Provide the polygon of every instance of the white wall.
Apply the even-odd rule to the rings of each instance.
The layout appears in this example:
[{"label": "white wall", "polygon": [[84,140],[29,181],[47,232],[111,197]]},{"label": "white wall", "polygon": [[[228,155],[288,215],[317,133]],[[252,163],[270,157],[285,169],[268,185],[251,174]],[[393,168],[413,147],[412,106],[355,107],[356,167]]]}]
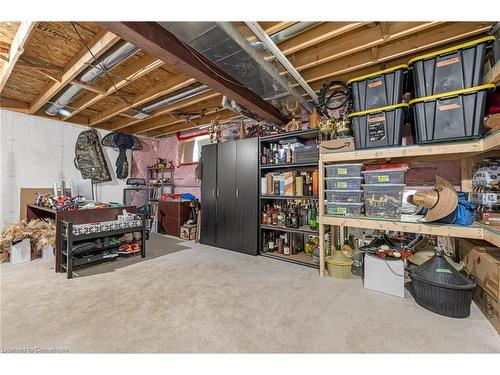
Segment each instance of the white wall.
[{"label": "white wall", "polygon": [[[81,178],[81,173],[73,166],[74,150],[77,137],[86,127],[40,117],[22,114],[10,111],[0,110],[0,229],[11,222],[19,220],[20,188],[25,187],[39,188],[52,187],[55,182],[64,179],[68,185],[71,179]],[[122,203],[122,194],[125,180],[116,180],[115,165],[118,152],[108,147],[103,147],[113,181],[99,184],[97,188],[97,198],[103,202],[113,201]],[[127,158],[131,166],[131,151],[127,150]],[[98,130],[101,139],[107,132],[102,130]]]}]

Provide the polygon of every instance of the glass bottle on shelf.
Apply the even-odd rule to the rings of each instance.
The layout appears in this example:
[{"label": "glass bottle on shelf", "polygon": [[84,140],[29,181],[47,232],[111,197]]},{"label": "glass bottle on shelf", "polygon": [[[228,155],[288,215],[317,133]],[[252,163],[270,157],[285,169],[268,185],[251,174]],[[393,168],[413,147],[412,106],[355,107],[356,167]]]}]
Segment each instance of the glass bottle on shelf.
[{"label": "glass bottle on shelf", "polygon": [[284,234],[283,249],[283,254],[286,255],[290,255],[291,251],[290,252],[289,234],[287,233]]},{"label": "glass bottle on shelf", "polygon": [[317,209],[315,203],[313,203],[311,207],[310,217],[310,221],[309,223],[310,229],[315,230],[317,229]]},{"label": "glass bottle on shelf", "polygon": [[262,238],[262,243],[261,252],[263,253],[267,253],[269,250],[269,243],[267,234],[264,231]]},{"label": "glass bottle on shelf", "polygon": [[295,229],[298,229],[299,227],[299,219],[298,210],[296,207],[292,207],[291,222],[291,227]]},{"label": "glass bottle on shelf", "polygon": [[274,233],[272,232],[269,233],[268,246],[268,252],[272,252],[271,253],[275,252],[275,244]]},{"label": "glass bottle on shelf", "polygon": [[267,148],[264,147],[262,152],[261,159],[261,165],[265,165],[268,164],[268,152]]}]

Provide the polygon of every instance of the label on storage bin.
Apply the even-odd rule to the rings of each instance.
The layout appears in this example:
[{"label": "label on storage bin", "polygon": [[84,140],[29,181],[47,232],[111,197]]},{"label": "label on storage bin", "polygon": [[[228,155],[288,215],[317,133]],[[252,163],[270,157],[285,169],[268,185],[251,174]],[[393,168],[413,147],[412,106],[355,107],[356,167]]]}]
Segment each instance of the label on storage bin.
[{"label": "label on storage bin", "polygon": [[459,63],[460,61],[461,60],[457,57],[455,57],[453,58],[437,62],[436,65],[438,68],[452,64]]},{"label": "label on storage bin", "polygon": [[345,216],[346,212],[346,208],[344,207],[337,207],[336,209],[336,213],[339,214],[344,214]]},{"label": "label on storage bin", "polygon": [[368,119],[368,129],[369,141],[372,142],[376,142],[385,139],[386,134],[385,131],[385,117],[375,117],[377,118]]},{"label": "label on storage bin", "polygon": [[347,183],[344,181],[339,181],[338,183],[337,181],[337,187],[339,188],[343,188],[344,190],[347,186]]},{"label": "label on storage bin", "polygon": [[453,104],[442,105],[438,106],[439,110],[441,111],[445,111],[449,110],[458,109],[462,107],[457,103],[453,103]]},{"label": "label on storage bin", "polygon": [[389,176],[387,175],[381,175],[377,177],[378,182],[382,183],[383,182],[388,182],[389,180]]},{"label": "label on storage bin", "polygon": [[347,173],[347,168],[338,168],[337,171],[338,175],[346,175]]},{"label": "label on storage bin", "polygon": [[371,88],[381,86],[383,84],[382,80],[377,80],[379,81],[375,81],[368,84],[368,88]]}]

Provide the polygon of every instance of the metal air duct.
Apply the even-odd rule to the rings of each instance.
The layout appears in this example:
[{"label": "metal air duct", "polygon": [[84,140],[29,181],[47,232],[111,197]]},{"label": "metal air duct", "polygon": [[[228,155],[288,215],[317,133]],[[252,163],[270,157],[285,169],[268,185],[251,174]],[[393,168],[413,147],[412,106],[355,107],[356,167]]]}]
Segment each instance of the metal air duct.
[{"label": "metal air duct", "polygon": [[[92,84],[109,70],[122,62],[140,50],[132,44],[124,41],[120,41],[110,51],[98,59],[88,68],[77,77],[78,80],[86,84]],[[55,96],[46,107],[45,111],[48,115],[53,116],[60,114],[64,116],[70,112],[66,109],[84,90],[80,86],[69,84]]]}]

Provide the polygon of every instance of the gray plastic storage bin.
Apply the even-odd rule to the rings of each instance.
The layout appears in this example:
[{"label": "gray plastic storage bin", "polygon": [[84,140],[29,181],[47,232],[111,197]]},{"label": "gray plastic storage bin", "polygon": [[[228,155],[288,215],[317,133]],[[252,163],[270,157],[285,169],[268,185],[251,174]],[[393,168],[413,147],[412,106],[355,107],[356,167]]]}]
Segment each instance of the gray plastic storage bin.
[{"label": "gray plastic storage bin", "polygon": [[325,190],[326,197],[328,202],[332,202],[343,203],[347,202],[352,203],[358,203],[362,202],[362,198],[363,190]]},{"label": "gray plastic storage bin", "polygon": [[326,177],[325,180],[326,186],[326,190],[360,190],[361,184],[363,177]]},{"label": "gray plastic storage bin", "polygon": [[325,202],[325,214],[328,215],[352,216],[360,216],[362,213],[362,209],[364,205],[363,203],[343,203],[329,202]]},{"label": "gray plastic storage bin", "polygon": [[400,184],[404,183],[404,177],[405,173],[408,168],[392,168],[390,169],[383,169],[364,171],[362,172],[364,176],[365,182],[367,184],[379,184],[383,183],[394,184]]},{"label": "gray plastic storage bin", "polygon": [[401,215],[403,191],[406,184],[363,184],[364,198],[367,216],[381,217],[386,218],[400,220]]},{"label": "gray plastic storage bin", "polygon": [[363,165],[362,163],[357,163],[355,164],[338,164],[325,166],[326,172],[326,177],[361,177],[361,172]]}]

